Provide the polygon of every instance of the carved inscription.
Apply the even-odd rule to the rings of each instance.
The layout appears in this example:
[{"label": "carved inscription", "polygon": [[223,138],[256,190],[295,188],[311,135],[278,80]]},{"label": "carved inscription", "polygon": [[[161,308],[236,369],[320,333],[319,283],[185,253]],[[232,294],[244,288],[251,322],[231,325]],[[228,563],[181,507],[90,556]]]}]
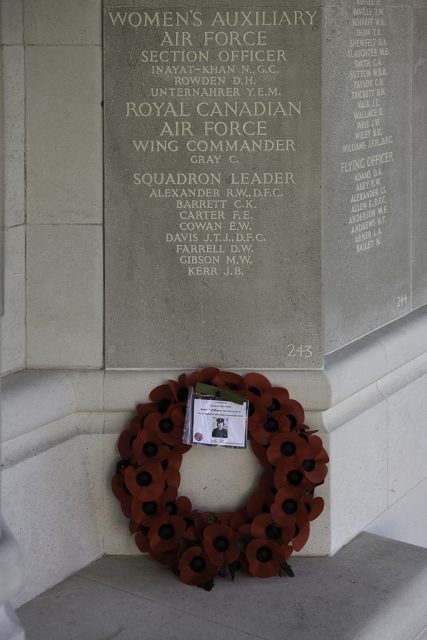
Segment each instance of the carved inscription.
[{"label": "carved inscription", "polygon": [[285,212],[287,202],[295,200],[295,192],[301,188],[300,180],[302,157],[298,134],[313,116],[312,107],[301,97],[298,82],[285,81],[302,63],[297,49],[286,45],[288,31],[318,30],[321,18],[319,9],[296,10],[268,9],[161,9],[118,7],[105,12],[109,29],[121,33],[124,41],[130,33],[132,38],[128,51],[128,73],[143,79],[117,95],[126,138],[121,143],[129,147],[128,185],[140,191],[141,215],[145,207],[159,207],[159,215],[168,218],[153,242],[163,242],[165,252],[173,254],[177,269],[189,278],[239,278],[248,275],[269,249],[272,239],[265,211]]},{"label": "carved inscription", "polygon": [[374,250],[381,245],[390,212],[387,185],[390,164],[394,162],[394,142],[392,133],[388,130],[387,123],[389,114],[387,110],[388,80],[387,64],[390,56],[390,47],[386,36],[387,21],[382,0],[356,0],[351,10],[351,21],[350,38],[347,51],[347,58],[350,64],[351,92],[351,100],[353,115],[353,126],[349,126],[349,138],[342,146],[343,159],[341,163],[341,173],[350,175],[353,182],[349,205],[348,228],[354,244],[354,249],[357,254]]},{"label": "carved inscription", "polygon": [[160,368],[189,368],[209,363],[234,368],[320,368],[323,363],[321,298],[321,96],[322,8],[293,2],[269,7],[263,1],[248,8],[203,0],[190,8],[165,1],[131,0],[130,7],[115,0],[104,0],[104,43],[106,362],[108,367]]}]

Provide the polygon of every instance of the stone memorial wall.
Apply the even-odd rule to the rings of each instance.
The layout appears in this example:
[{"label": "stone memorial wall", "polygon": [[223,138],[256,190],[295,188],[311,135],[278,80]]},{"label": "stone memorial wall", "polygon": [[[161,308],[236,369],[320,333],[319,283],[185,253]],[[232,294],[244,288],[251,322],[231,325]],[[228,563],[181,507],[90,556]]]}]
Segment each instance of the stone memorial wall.
[{"label": "stone memorial wall", "polygon": [[[381,0],[349,0],[333,6],[291,1],[282,6],[236,2],[213,8],[206,0],[197,4],[161,2],[104,0],[106,366],[112,368],[189,368],[209,363],[232,368],[296,369],[322,368],[325,355],[409,312],[427,301],[425,258],[419,256],[413,267],[411,155],[412,151],[412,5]],[[417,277],[413,304],[412,271]],[[425,181],[418,181],[418,192],[425,188]],[[426,92],[420,82],[418,93]]]},{"label": "stone memorial wall", "polygon": [[323,65],[327,80],[324,84],[323,139],[323,250],[326,351],[332,351],[408,312],[411,308],[411,260],[410,256],[411,224],[410,210],[411,92],[411,12],[408,6],[385,6],[384,0],[355,0],[325,9],[324,56]]}]

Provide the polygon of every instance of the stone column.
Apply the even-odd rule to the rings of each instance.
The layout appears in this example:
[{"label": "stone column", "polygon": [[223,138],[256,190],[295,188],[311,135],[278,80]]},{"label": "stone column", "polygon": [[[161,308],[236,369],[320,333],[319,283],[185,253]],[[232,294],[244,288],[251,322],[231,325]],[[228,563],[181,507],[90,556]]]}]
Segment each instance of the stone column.
[{"label": "stone column", "polygon": [[[18,545],[1,516],[1,472],[0,475],[0,640],[24,640],[25,634],[16,614],[9,601],[17,592],[23,582],[23,564]],[[3,196],[0,200],[0,300],[0,313],[3,313],[3,306],[4,276],[2,268],[3,262],[3,249],[4,201]],[[0,100],[0,149],[4,151],[3,110],[3,102]],[[0,46],[0,87],[3,87],[3,46]],[[3,160],[4,154],[0,152],[0,184],[4,186],[4,173]],[[2,2],[0,8],[0,15],[3,15],[4,4]],[[0,422],[0,460],[1,458],[1,426]],[[3,36],[1,42],[3,43]]]}]

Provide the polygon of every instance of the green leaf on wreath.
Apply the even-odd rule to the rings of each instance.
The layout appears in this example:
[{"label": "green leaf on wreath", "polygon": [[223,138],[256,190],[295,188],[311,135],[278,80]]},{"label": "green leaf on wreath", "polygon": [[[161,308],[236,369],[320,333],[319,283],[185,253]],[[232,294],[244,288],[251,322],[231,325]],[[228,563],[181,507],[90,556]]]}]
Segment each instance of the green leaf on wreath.
[{"label": "green leaf on wreath", "polygon": [[234,581],[237,568],[237,563],[233,563],[228,565],[228,569],[230,577],[231,577],[232,581]]},{"label": "green leaf on wreath", "polygon": [[288,563],[284,562],[281,566],[280,568],[279,575],[281,577],[294,577],[294,573],[291,567]]},{"label": "green leaf on wreath", "polygon": [[218,522],[217,518],[214,512],[209,512],[207,520],[208,525],[209,524],[214,524]]},{"label": "green leaf on wreath", "polygon": [[200,585],[201,588],[206,591],[210,591],[212,590],[214,586],[214,581],[212,577],[208,582],[202,585]]}]

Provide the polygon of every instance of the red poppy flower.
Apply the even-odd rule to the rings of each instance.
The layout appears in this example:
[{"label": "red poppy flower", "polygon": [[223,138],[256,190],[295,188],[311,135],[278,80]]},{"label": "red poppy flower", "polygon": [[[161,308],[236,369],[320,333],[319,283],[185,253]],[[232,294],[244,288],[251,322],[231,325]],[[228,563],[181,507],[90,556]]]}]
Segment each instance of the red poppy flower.
[{"label": "red poppy flower", "polygon": [[251,438],[250,441],[251,448],[258,459],[263,468],[269,469],[271,465],[267,457],[267,445],[262,445],[255,440]]},{"label": "red poppy flower", "polygon": [[218,523],[217,515],[211,512],[207,511],[198,513],[195,519],[194,524],[196,530],[199,536],[201,537],[205,528],[210,524]]},{"label": "red poppy flower", "polygon": [[248,562],[248,570],[253,575],[262,578],[268,578],[278,574],[282,563],[285,562],[290,553],[288,547],[282,548],[276,543],[268,539],[254,539],[246,546],[246,555]]},{"label": "red poppy flower", "polygon": [[140,525],[139,523],[134,521],[135,520],[130,519],[129,524],[129,531],[131,534],[135,534],[139,529]]},{"label": "red poppy flower", "polygon": [[301,464],[304,474],[308,480],[314,484],[318,484],[324,481],[328,471],[326,464],[329,460],[329,458],[323,446],[322,441],[318,436],[311,436],[308,440],[306,448],[297,452],[297,456]]},{"label": "red poppy flower", "polygon": [[185,518],[191,514],[192,510],[192,504],[189,498],[185,496],[181,496],[174,499],[165,499],[164,506],[165,511],[170,515],[179,516]]},{"label": "red poppy flower", "polygon": [[235,512],[229,511],[225,512],[223,512],[216,514],[217,519],[219,523],[226,525],[230,525],[230,521],[232,517],[233,517]]},{"label": "red poppy flower", "polygon": [[179,489],[181,479],[179,471],[168,466],[166,470],[164,470],[163,477],[167,488],[171,487],[177,490]]},{"label": "red poppy flower", "polygon": [[172,446],[179,445],[182,441],[183,434],[184,416],[180,407],[175,407],[173,405],[171,409],[163,414],[158,412],[149,414],[145,420],[144,426],[148,429],[152,430],[162,442]]},{"label": "red poppy flower", "polygon": [[181,403],[186,403],[187,401],[189,392],[187,380],[187,376],[184,374],[178,378],[178,382],[174,380],[169,380],[168,383],[176,402]]},{"label": "red poppy flower", "polygon": [[304,495],[303,500],[308,516],[309,521],[315,520],[323,512],[324,506],[324,502],[323,498],[319,497],[314,497],[310,495]]},{"label": "red poppy flower", "polygon": [[143,425],[145,417],[151,413],[155,412],[157,410],[156,405],[155,403],[139,403],[136,408],[137,410],[138,416],[142,425]]},{"label": "red poppy flower", "polygon": [[223,388],[224,387],[233,390],[237,390],[241,388],[243,384],[243,379],[240,375],[233,372],[227,371],[219,371],[215,376],[212,381],[213,385]]},{"label": "red poppy flower", "polygon": [[302,465],[299,462],[294,456],[290,458],[284,458],[277,466],[274,475],[274,483],[277,489],[287,485],[288,486],[305,489],[313,486],[313,483],[308,480],[304,474]]},{"label": "red poppy flower", "polygon": [[197,586],[202,586],[208,583],[217,572],[217,568],[211,563],[203,549],[200,547],[193,546],[186,550],[180,558],[178,567],[181,581],[188,585]]},{"label": "red poppy flower", "polygon": [[127,467],[124,472],[124,480],[127,488],[132,495],[138,498],[142,501],[152,500],[158,498],[164,490],[165,483],[163,477],[163,470],[160,464],[155,462],[149,463],[142,466],[135,468],[131,466]]},{"label": "red poppy flower", "polygon": [[290,399],[280,403],[280,412],[286,414],[291,424],[291,428],[294,429],[298,426],[304,424],[305,415],[304,410],[301,404],[295,400]]},{"label": "red poppy flower", "polygon": [[112,490],[114,495],[120,502],[122,511],[125,516],[129,518],[131,514],[131,501],[132,497],[125,484],[123,474],[121,473],[116,473],[112,479]]},{"label": "red poppy flower", "polygon": [[213,380],[215,376],[219,373],[219,369],[213,367],[209,367],[198,371],[195,371],[187,377],[187,381],[188,385],[194,387],[198,382],[208,384],[213,384]]},{"label": "red poppy flower", "polygon": [[193,544],[197,542],[200,546],[202,543],[202,536],[200,535],[193,522],[192,524],[187,524],[187,526],[183,535],[183,540],[187,541]]},{"label": "red poppy flower", "polygon": [[142,428],[140,419],[136,417],[131,420],[129,427],[124,430],[120,435],[117,444],[120,455],[125,461],[130,459],[134,462],[132,459],[132,445],[137,435]]},{"label": "red poppy flower", "polygon": [[181,443],[178,444],[173,446],[172,448],[174,453],[182,455],[183,454],[187,453],[192,447],[193,446],[191,444]]},{"label": "red poppy flower", "polygon": [[203,536],[203,546],[210,561],[215,565],[220,567],[236,562],[240,555],[240,549],[237,543],[237,536],[235,531],[230,527],[224,524],[211,524],[204,529]]},{"label": "red poppy flower", "polygon": [[149,396],[152,401],[156,407],[156,411],[161,414],[165,414],[177,401],[173,388],[168,384],[164,384],[155,388],[151,391]]},{"label": "red poppy flower", "polygon": [[166,566],[173,571],[177,571],[177,566],[178,558],[176,550],[163,552],[156,552],[149,548],[149,553],[152,558],[156,561]]},{"label": "red poppy flower", "polygon": [[280,544],[285,544],[289,543],[293,536],[295,531],[295,525],[283,526],[279,526],[274,520],[270,514],[260,514],[255,518],[250,526],[250,530],[252,538],[259,538],[268,539]]},{"label": "red poppy flower", "polygon": [[148,528],[146,527],[140,527],[135,536],[135,542],[137,546],[142,553],[145,553],[149,551],[148,535]]},{"label": "red poppy flower", "polygon": [[277,466],[285,460],[289,461],[291,458],[293,463],[298,465],[298,461],[301,456],[304,460],[309,452],[308,444],[306,440],[296,432],[286,432],[284,433],[280,433],[273,437],[266,452],[266,457],[271,465]]},{"label": "red poppy flower", "polygon": [[173,449],[169,449],[168,454],[161,462],[162,467],[165,471],[170,468],[179,471],[182,463],[182,455],[176,452],[175,446]]},{"label": "red poppy flower", "polygon": [[260,444],[267,445],[271,442],[272,438],[278,434],[284,432],[289,432],[291,428],[290,422],[287,416],[280,412],[273,415],[266,412],[264,414],[258,415],[257,421],[249,421],[249,428],[250,436]]},{"label": "red poppy flower", "polygon": [[174,516],[164,513],[161,517],[157,518],[150,528],[148,536],[149,536],[149,540],[150,550],[157,552],[161,552],[171,551],[177,549],[185,531],[186,525],[182,517]]},{"label": "red poppy flower", "polygon": [[278,491],[270,508],[270,512],[273,519],[276,523],[282,527],[288,528],[296,525],[297,521],[302,524],[308,520],[308,514],[303,501],[303,491],[289,486],[285,486]]},{"label": "red poppy flower", "polygon": [[233,515],[228,524],[235,530],[238,530],[239,527],[247,523],[248,519],[245,512],[241,511],[242,512],[237,512]]},{"label": "red poppy flower", "polygon": [[244,511],[249,520],[254,518],[261,513],[268,513],[272,502],[277,491],[274,486],[274,480],[272,472],[269,470],[265,470],[262,474],[259,480],[258,487],[251,496],[245,506]]},{"label": "red poppy flower", "polygon": [[299,551],[304,547],[309,537],[310,531],[310,527],[309,522],[307,522],[300,526],[298,525],[296,526],[295,535],[293,538],[291,543],[294,550]]},{"label": "red poppy flower", "polygon": [[247,374],[243,376],[243,382],[247,390],[252,394],[258,396],[262,396],[262,394],[271,390],[271,383],[266,377],[261,374],[252,372]]},{"label": "red poppy flower", "polygon": [[242,524],[237,528],[238,536],[239,540],[243,540],[248,541],[252,539],[251,528],[252,519],[250,519],[249,522]]},{"label": "red poppy flower", "polygon": [[147,429],[143,429],[145,430],[139,431],[132,444],[132,451],[135,461],[138,466],[142,465],[148,462],[161,462],[168,457],[170,452],[169,448],[158,439],[155,433]]},{"label": "red poppy flower", "polygon": [[136,497],[132,497],[131,506],[131,515],[134,521],[148,527],[159,517],[163,516],[167,503],[175,501],[177,493],[177,489],[173,488],[167,488],[157,499],[142,501]]},{"label": "red poppy flower", "polygon": [[289,406],[289,402],[294,402],[289,399],[289,394],[287,390],[283,388],[279,387],[272,387],[262,395],[260,399],[264,408],[269,412],[279,412],[286,413]]}]

